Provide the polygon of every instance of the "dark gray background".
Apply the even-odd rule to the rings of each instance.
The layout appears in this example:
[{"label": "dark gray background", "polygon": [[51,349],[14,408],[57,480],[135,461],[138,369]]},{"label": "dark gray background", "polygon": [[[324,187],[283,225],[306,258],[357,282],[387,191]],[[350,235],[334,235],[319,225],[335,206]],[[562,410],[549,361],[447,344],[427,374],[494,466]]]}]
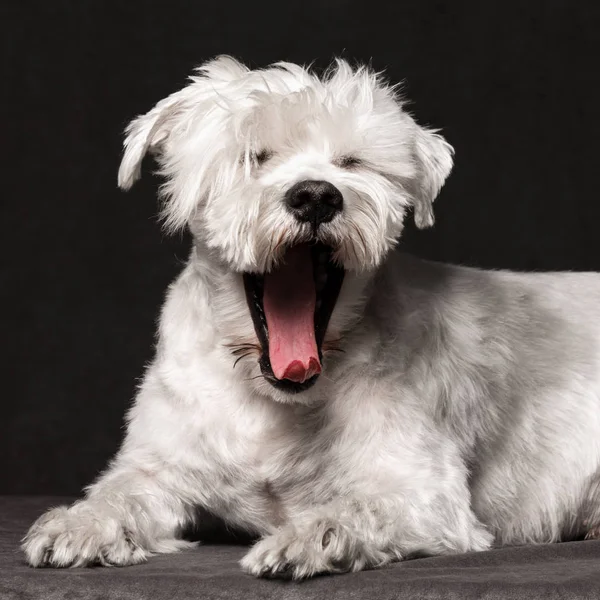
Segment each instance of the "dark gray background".
[{"label": "dark gray background", "polygon": [[600,269],[598,169],[598,12],[596,0],[528,2],[397,0],[370,2],[356,0],[255,2],[125,1],[61,0],[28,2],[12,0],[0,8],[3,50],[2,107],[2,158],[0,308],[2,319],[0,446],[0,493],[75,494],[104,467],[122,435],[122,417],[133,396],[137,379],[151,356],[155,323],[166,285],[180,269],[188,249],[187,238],[165,239],[156,222],[156,181],[148,167],[144,180],[127,196],[116,189],[122,130],[127,121],[182,85],[194,66],[218,53],[230,53],[257,67],[281,59],[326,65],[334,54],[373,63],[393,80],[406,79],[405,92],[414,102],[413,109],[420,122],[440,127],[456,150],[456,168],[436,205],[437,225],[433,231],[416,233],[411,227],[402,243],[406,249],[422,256],[480,266],[525,269]]}]

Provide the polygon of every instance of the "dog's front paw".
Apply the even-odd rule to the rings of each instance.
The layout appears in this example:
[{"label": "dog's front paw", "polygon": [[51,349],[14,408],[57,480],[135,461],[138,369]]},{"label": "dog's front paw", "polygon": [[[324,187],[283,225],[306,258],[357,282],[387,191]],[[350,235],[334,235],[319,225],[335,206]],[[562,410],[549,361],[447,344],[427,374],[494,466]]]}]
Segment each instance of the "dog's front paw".
[{"label": "dog's front paw", "polygon": [[358,538],[348,527],[328,519],[319,519],[306,524],[287,525],[277,532],[258,541],[241,561],[242,568],[248,573],[258,577],[282,577],[296,579],[302,579],[321,573],[336,573],[359,570],[381,566],[400,557],[397,553],[384,551]]},{"label": "dog's front paw", "polygon": [[140,563],[146,559],[147,553],[137,544],[132,535],[111,512],[84,501],[69,507],[59,507],[50,510],[39,518],[32,526],[23,541],[22,548],[30,565],[36,567],[77,567],[97,564],[105,566],[122,566]]}]

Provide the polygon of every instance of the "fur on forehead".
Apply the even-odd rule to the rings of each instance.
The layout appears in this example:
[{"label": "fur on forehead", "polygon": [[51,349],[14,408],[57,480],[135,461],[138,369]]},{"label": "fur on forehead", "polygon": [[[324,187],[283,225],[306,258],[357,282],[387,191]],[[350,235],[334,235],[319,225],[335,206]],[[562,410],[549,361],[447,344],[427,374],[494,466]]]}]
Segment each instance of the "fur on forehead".
[{"label": "fur on forehead", "polygon": [[165,201],[163,215],[166,226],[172,230],[184,226],[237,186],[250,185],[260,153],[276,154],[280,161],[304,153],[321,156],[332,162],[345,156],[356,157],[395,184],[399,205],[413,207],[417,226],[426,227],[433,223],[432,203],[452,167],[452,148],[435,132],[418,126],[402,105],[393,88],[367,67],[352,68],[346,61],[339,59],[320,77],[308,68],[289,63],[278,63],[265,69],[251,70],[231,57],[221,56],[199,67],[186,87],[161,101],[149,112],[136,118],[127,128],[123,160],[119,172],[119,185],[126,190],[139,178],[142,159],[149,151],[156,156],[165,179],[161,191]]}]

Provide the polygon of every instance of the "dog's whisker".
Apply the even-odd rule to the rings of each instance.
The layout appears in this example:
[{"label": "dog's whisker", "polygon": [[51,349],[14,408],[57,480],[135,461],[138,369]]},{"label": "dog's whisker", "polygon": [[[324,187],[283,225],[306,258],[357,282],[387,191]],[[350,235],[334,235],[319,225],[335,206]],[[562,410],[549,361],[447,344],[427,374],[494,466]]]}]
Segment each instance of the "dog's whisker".
[{"label": "dog's whisker", "polygon": [[274,254],[273,247],[273,237],[271,237],[269,243],[268,257],[274,256],[272,255]]},{"label": "dog's whisker", "polygon": [[238,343],[224,343],[223,345],[226,347],[241,347],[248,346],[257,347],[260,345],[255,342],[240,342]]},{"label": "dog's whisker", "polygon": [[259,353],[260,351],[258,348],[254,347],[243,347],[245,348],[240,348],[230,351],[232,355],[236,356],[242,353],[252,354],[253,353]]},{"label": "dog's whisker", "polygon": [[252,381],[258,379],[264,378],[266,379],[268,378],[262,375],[258,375],[249,378],[245,378],[244,381]]},{"label": "dog's whisker", "polygon": [[240,355],[234,362],[233,365],[234,370],[240,360],[242,360],[242,359],[252,355],[252,353],[251,352]]},{"label": "dog's whisker", "polygon": [[286,235],[289,231],[285,229],[280,233],[280,235],[274,249],[273,250],[273,255],[276,255],[281,245],[282,245]]},{"label": "dog's whisker", "polygon": [[367,246],[366,241],[360,229],[353,221],[349,221],[350,224],[352,228],[355,232],[359,238],[361,242],[363,255],[366,256],[367,254]]},{"label": "dog's whisker", "polygon": [[346,350],[336,347],[331,347],[323,350],[325,351],[323,352],[333,352],[346,353]]},{"label": "dog's whisker", "polygon": [[325,341],[322,348],[323,352],[328,352],[332,351],[345,353],[345,350],[341,346],[342,342],[344,341],[342,337],[339,338]]},{"label": "dog's whisker", "polygon": [[355,246],[355,244],[349,243],[346,244],[349,245],[351,249],[355,259],[355,264],[359,265],[360,263],[359,259]]}]

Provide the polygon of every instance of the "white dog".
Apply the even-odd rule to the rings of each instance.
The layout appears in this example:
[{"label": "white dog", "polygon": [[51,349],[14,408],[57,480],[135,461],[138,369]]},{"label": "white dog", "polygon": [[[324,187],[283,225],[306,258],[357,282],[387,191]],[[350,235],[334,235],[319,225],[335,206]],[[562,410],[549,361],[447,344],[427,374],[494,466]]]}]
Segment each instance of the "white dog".
[{"label": "white dog", "polygon": [[169,230],[189,226],[195,240],[189,263],[169,291],[161,317],[157,350],[129,414],[126,440],[110,467],[75,505],[51,509],[34,524],[22,544],[32,566],[127,565],[144,561],[151,553],[172,552],[191,545],[180,539],[182,530],[208,512],[261,537],[241,562],[253,575],[307,577],[317,573],[364,569],[413,556],[485,550],[495,544],[543,543],[596,533],[600,520],[600,276],[593,274],[522,274],[455,267],[410,258],[394,250],[410,208],[420,228],[433,224],[432,203],[452,167],[452,149],[439,135],[416,124],[391,88],[367,68],[354,69],[341,60],[321,78],[303,67],[285,63],[254,71],[225,56],[204,64],[188,85],[130,124],[118,184],[127,189],[137,180],[145,153],[156,153],[164,178],[164,219]]}]

